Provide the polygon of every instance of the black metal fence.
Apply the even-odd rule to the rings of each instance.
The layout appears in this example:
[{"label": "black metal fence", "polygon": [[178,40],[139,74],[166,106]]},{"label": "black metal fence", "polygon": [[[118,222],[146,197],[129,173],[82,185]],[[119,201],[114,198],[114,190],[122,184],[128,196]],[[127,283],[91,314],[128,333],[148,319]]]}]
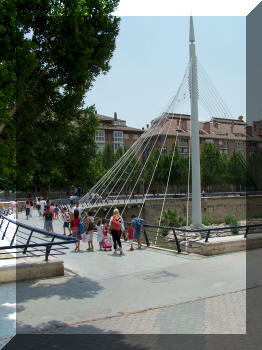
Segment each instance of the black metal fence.
[{"label": "black metal fence", "polygon": [[0,239],[8,244],[2,243],[0,246],[0,259],[20,258],[29,257],[35,257],[44,256],[46,261],[48,261],[49,255],[53,256],[65,254],[65,250],[67,250],[69,244],[76,243],[77,239],[59,234],[49,232],[45,230],[30,226],[19,222],[8,217],[12,212],[12,208],[8,208],[0,212]]}]

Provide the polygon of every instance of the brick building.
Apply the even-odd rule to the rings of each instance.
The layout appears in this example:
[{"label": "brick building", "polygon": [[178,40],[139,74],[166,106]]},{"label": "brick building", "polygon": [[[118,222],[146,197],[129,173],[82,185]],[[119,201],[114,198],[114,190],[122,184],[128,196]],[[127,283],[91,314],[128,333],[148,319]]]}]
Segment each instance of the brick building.
[{"label": "brick building", "polygon": [[[235,150],[238,150],[246,154],[246,149],[247,141],[256,151],[262,148],[262,129],[257,126],[256,131],[255,132],[254,127],[249,128],[240,116],[239,119],[232,120],[221,118],[214,118],[210,121],[204,122],[199,122],[200,149],[202,148],[205,142],[211,143],[217,146],[221,154],[226,154],[231,157]],[[155,141],[155,137],[159,137],[154,147],[161,149],[162,153],[166,153],[171,149],[177,138],[177,145],[179,153],[184,155],[187,158],[189,154],[190,138],[190,115],[169,114],[165,123],[155,128],[150,146]],[[151,122],[152,125],[157,124],[158,119],[156,119]],[[148,152],[150,147],[149,145]]]},{"label": "brick building", "polygon": [[132,146],[134,142],[138,139],[143,132],[143,130],[126,126],[126,120],[118,119],[116,111],[113,118],[104,115],[96,114],[100,122],[100,127],[96,134],[95,139],[99,149],[102,153],[106,143],[112,145],[113,151],[116,152],[119,147],[128,147]]}]

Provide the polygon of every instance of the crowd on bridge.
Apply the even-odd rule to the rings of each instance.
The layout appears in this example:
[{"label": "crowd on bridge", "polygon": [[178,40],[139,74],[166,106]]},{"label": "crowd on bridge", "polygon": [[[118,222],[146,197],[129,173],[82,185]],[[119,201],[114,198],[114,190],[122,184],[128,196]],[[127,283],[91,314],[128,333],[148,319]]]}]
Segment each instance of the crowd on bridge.
[{"label": "crowd on bridge", "polygon": [[28,199],[25,204],[25,213],[27,221],[32,216],[34,207],[38,210],[38,216],[43,218],[44,222],[44,229],[50,232],[54,232],[53,225],[53,220],[58,220],[62,221],[63,229],[63,234],[76,238],[75,252],[80,251],[80,241],[88,243],[87,251],[94,251],[94,243],[93,245],[94,234],[96,231],[99,250],[112,250],[112,245],[114,250],[114,254],[117,254],[118,248],[121,256],[123,253],[121,238],[130,243],[130,251],[134,251],[134,240],[137,241],[137,245],[138,249],[141,249],[141,242],[140,237],[143,224],[143,220],[132,215],[129,222],[127,224],[127,230],[125,227],[125,223],[117,208],[113,210],[113,214],[109,220],[103,219],[95,219],[91,210],[90,209],[86,217],[82,213],[78,200],[73,207],[73,203],[71,201],[71,207],[64,206],[60,208],[48,199],[44,199],[41,195],[41,197],[36,197],[36,200]]}]

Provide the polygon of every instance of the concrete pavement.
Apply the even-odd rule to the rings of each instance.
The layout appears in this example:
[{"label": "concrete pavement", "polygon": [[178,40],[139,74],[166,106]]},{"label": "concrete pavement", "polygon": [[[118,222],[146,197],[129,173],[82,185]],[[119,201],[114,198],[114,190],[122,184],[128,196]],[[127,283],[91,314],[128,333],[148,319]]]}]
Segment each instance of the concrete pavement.
[{"label": "concrete pavement", "polygon": [[[17,283],[16,297],[17,307],[17,333],[39,332],[44,333],[142,333],[217,334],[245,334],[245,260],[246,252],[239,252],[209,257],[204,257],[192,254],[186,255],[148,249],[129,251],[129,246],[124,242],[124,256],[114,256],[111,252],[98,251],[90,252],[86,251],[87,244],[81,243],[81,252],[75,254],[73,245],[63,257],[67,276],[51,279]],[[28,221],[20,214],[19,220],[34,226],[43,227],[43,221],[34,210],[33,218]],[[62,233],[62,222],[54,221],[55,232]],[[6,285],[5,288],[12,290],[13,285]],[[95,247],[97,249],[96,237],[94,237]]]}]

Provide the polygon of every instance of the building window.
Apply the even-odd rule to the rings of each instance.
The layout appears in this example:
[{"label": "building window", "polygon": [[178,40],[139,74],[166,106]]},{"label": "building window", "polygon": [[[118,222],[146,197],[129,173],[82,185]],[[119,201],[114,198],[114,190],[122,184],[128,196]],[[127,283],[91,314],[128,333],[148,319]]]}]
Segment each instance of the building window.
[{"label": "building window", "polygon": [[244,142],[242,141],[235,141],[235,148],[238,150],[243,150],[244,148]]},{"label": "building window", "polygon": [[123,131],[114,131],[113,134],[113,145],[114,153],[116,153],[117,149],[120,147],[124,148],[123,137]]},{"label": "building window", "polygon": [[251,147],[256,147],[256,142],[249,142],[248,146],[249,145]]},{"label": "building window", "polygon": [[165,135],[159,135],[159,142],[164,142],[165,140]]},{"label": "building window", "polygon": [[229,148],[228,147],[228,141],[226,140],[221,140],[220,138],[219,143],[219,147],[225,149]]},{"label": "building window", "polygon": [[114,131],[113,134],[113,139],[114,143],[123,143],[123,131]]},{"label": "building window", "polygon": [[162,153],[166,154],[167,152],[167,147],[163,147],[160,149],[161,153]]},{"label": "building window", "polygon": [[97,132],[96,130],[95,141],[98,142],[105,142],[105,131],[103,130],[98,130]]},{"label": "building window", "polygon": [[188,139],[186,138],[178,138],[178,146],[183,147],[188,147]]},{"label": "building window", "polygon": [[228,155],[228,150],[226,149],[221,149],[219,150],[220,154],[223,154]]},{"label": "building window", "polygon": [[206,144],[207,143],[214,144],[214,139],[205,139]]},{"label": "building window", "polygon": [[179,147],[178,150],[179,154],[182,155],[187,158],[188,156],[188,152],[189,154],[188,149],[189,148]]},{"label": "building window", "polygon": [[126,122],[124,121],[114,121],[113,124],[115,126],[126,126]]},{"label": "building window", "polygon": [[122,147],[123,149],[124,147],[123,143],[114,143],[113,145],[114,153],[116,153],[118,148]]},{"label": "building window", "polygon": [[101,153],[105,150],[104,149],[105,144],[103,143],[97,143],[98,148],[98,152],[102,152]]},{"label": "building window", "polygon": [[136,139],[134,140],[138,139],[139,136],[137,135],[133,135],[133,139]]},{"label": "building window", "polygon": [[262,143],[260,143],[258,144],[259,148],[262,148]]}]

